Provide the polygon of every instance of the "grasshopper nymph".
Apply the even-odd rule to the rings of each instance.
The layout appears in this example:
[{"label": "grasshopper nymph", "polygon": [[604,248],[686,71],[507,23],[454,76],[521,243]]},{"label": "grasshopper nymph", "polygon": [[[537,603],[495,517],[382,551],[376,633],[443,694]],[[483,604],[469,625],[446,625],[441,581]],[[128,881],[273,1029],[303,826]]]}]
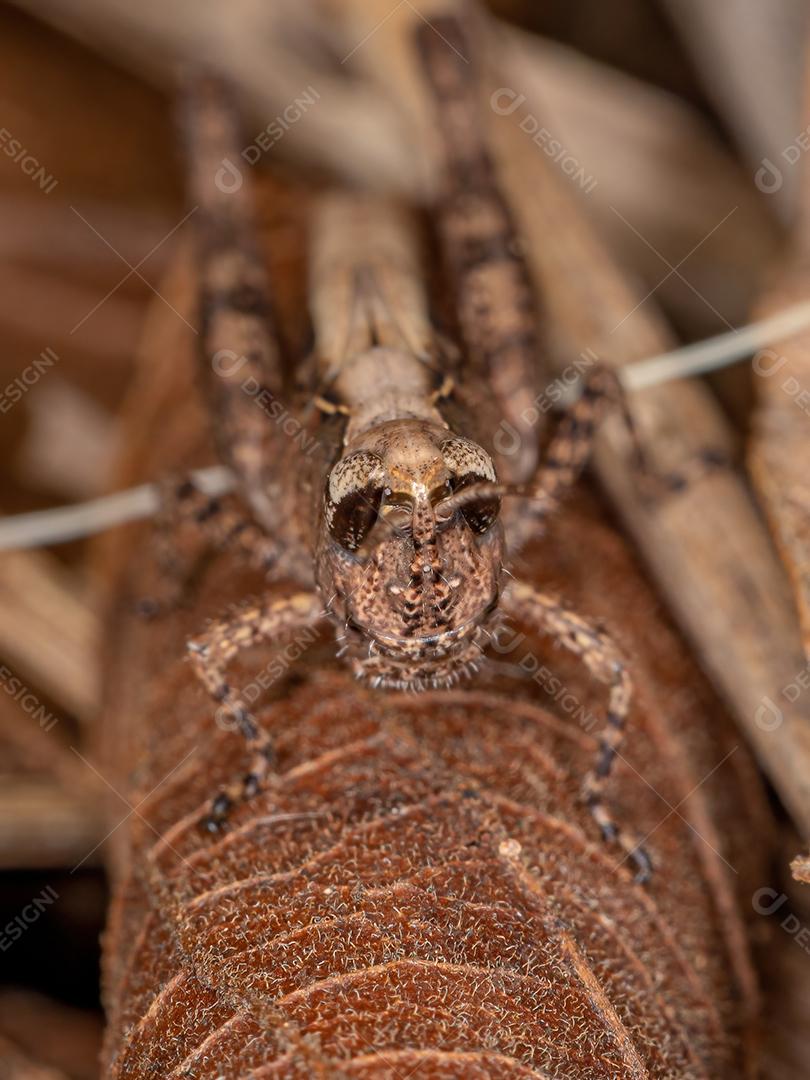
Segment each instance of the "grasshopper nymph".
[{"label": "grasshopper nymph", "polygon": [[520,454],[506,459],[485,449],[474,421],[505,415],[518,427],[534,389],[539,350],[528,275],[476,121],[476,96],[471,77],[442,41],[461,30],[451,19],[439,34],[420,34],[418,44],[443,135],[445,180],[433,219],[452,288],[463,351],[454,350],[435,329],[424,285],[418,227],[403,208],[379,198],[341,193],[324,194],[313,216],[309,261],[311,310],[315,341],[311,383],[301,405],[302,429],[315,434],[317,453],[305,453],[244,388],[247,377],[273,402],[284,392],[268,281],[256,244],[247,184],[216,184],[223,160],[240,160],[234,112],[216,80],[201,78],[186,107],[186,128],[197,233],[202,362],[213,404],[213,422],[223,458],[231,466],[252,520],[236,518],[185,485],[175,510],[204,523],[219,544],[240,544],[278,579],[299,583],[298,591],[242,606],[188,643],[192,665],[214,700],[231,714],[253,753],[246,776],[216,797],[206,822],[214,830],[236,801],[256,793],[267,781],[273,758],[272,741],[227,679],[227,665],[241,648],[275,640],[327,618],[339,627],[340,651],[359,679],[383,690],[449,686],[479,666],[495,611],[553,636],[608,688],[608,707],[595,764],[584,783],[583,796],[606,839],[623,845],[644,881],[652,868],[648,854],[612,822],[602,793],[620,743],[633,689],[626,666],[608,635],[550,595],[505,575],[505,535],[511,555],[536,529],[580,475],[602,405],[619,397],[615,375],[596,365],[578,401],[561,422],[538,466],[537,433],[522,425]]}]

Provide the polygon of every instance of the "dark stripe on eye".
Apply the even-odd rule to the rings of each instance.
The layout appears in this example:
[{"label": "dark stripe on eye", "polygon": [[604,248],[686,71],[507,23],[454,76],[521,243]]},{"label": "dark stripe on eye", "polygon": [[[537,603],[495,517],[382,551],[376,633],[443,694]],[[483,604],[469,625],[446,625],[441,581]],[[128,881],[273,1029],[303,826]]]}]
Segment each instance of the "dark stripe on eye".
[{"label": "dark stripe on eye", "polygon": [[327,524],[331,535],[340,545],[350,551],[356,550],[364,541],[377,519],[383,494],[383,488],[367,485],[349,493],[337,504],[330,504],[327,514]]},{"label": "dark stripe on eye", "polygon": [[[460,508],[460,512],[474,532],[482,534],[490,528],[498,516],[500,505],[500,498],[487,497],[468,504]],[[490,483],[492,478],[473,471],[469,471],[455,478],[451,483],[454,492],[460,491],[473,484],[483,482]]]}]

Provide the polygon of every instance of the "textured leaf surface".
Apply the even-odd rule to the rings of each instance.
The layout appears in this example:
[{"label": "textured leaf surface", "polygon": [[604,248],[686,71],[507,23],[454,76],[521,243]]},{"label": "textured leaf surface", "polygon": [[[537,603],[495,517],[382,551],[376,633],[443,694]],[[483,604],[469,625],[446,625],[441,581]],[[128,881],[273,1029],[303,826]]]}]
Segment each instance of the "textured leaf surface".
[{"label": "textured leaf surface", "polygon": [[[558,591],[612,628],[630,661],[637,689],[625,753],[610,798],[624,825],[647,839],[657,869],[650,887],[634,885],[631,869],[601,839],[578,799],[579,784],[593,757],[605,697],[572,658],[526,635],[471,687],[416,696],[362,690],[337,665],[329,629],[255,704],[263,720],[277,735],[280,772],[271,790],[236,812],[225,836],[204,836],[197,821],[207,798],[245,765],[239,738],[214,724],[212,709],[183,660],[184,638],[227,605],[261,587],[225,557],[212,563],[194,608],[148,626],[127,614],[144,571],[144,533],[111,542],[103,560],[111,595],[104,771],[137,810],[114,834],[112,853],[116,889],[106,940],[107,1068],[114,1077],[578,1077],[737,1077],[748,1074],[756,992],[744,921],[761,874],[752,837],[767,826],[767,814],[750,760],[599,505],[590,497],[569,508],[517,573]],[[155,318],[144,346],[142,385],[133,399],[127,480],[199,460],[202,424],[193,388],[186,330],[168,310]],[[287,225],[283,245],[269,244],[284,271],[290,325],[300,318],[295,236]],[[233,681],[245,685],[267,666],[270,655],[259,650],[234,667]],[[181,268],[163,290],[180,310],[188,311],[188,279]],[[537,664],[560,680],[543,688],[525,674]],[[162,888],[148,877],[150,858],[161,868]],[[112,803],[110,827],[126,812]]]}]

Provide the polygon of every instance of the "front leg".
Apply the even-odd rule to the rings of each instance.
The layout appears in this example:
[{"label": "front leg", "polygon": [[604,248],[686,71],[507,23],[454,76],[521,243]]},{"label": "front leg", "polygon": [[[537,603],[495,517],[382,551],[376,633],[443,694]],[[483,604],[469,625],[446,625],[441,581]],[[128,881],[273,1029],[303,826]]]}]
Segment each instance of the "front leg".
[{"label": "front leg", "polygon": [[617,648],[609,636],[549,595],[540,593],[520,582],[514,582],[502,600],[502,609],[507,613],[536,627],[539,631],[550,635],[564,647],[581,658],[593,676],[610,688],[606,724],[599,736],[599,751],[595,766],[588,772],[583,785],[583,798],[606,841],[619,843],[637,866],[636,880],[643,883],[650,878],[652,863],[646,850],[616,825],[603,803],[603,793],[624,735],[624,729],[632,695],[632,681]]},{"label": "front leg", "polygon": [[229,713],[243,736],[252,755],[249,770],[241,780],[222,790],[214,799],[205,823],[209,831],[217,831],[235,803],[249,799],[263,788],[273,757],[273,740],[267,731],[263,729],[240,696],[226,681],[227,664],[242,650],[263,642],[270,644],[294,631],[314,625],[323,613],[323,606],[318,594],[311,592],[302,592],[286,597],[272,597],[262,604],[247,603],[230,615],[211,624],[203,634],[187,643],[188,653],[196,674],[215,702]]},{"label": "front leg", "polygon": [[655,471],[648,461],[636,429],[623,386],[617,372],[601,363],[595,366],[584,380],[581,394],[563,416],[532,480],[513,491],[526,497],[512,510],[507,532],[511,552],[518,552],[538,533],[538,529],[574,488],[590,458],[600,423],[611,409],[619,411],[630,441],[631,467],[642,495],[651,502],[679,493],[717,468],[729,465],[728,457],[721,452],[708,448],[672,472],[662,474]]},{"label": "front leg", "polygon": [[631,440],[635,468],[638,475],[648,475],[648,470],[619,378],[613,370],[601,364],[594,367],[584,379],[581,394],[562,417],[553,435],[534,477],[520,491],[527,497],[514,508],[507,532],[511,552],[520,551],[537,533],[538,529],[576,485],[590,457],[600,422],[611,408],[620,409]]}]

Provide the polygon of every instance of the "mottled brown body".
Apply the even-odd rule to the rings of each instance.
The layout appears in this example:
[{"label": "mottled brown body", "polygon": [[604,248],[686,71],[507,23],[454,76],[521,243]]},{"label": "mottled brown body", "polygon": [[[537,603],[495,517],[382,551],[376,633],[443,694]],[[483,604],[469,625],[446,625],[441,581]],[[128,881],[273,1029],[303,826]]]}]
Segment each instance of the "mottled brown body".
[{"label": "mottled brown body", "polygon": [[[445,59],[420,43],[446,133],[450,197],[437,214],[442,251],[460,290],[459,322],[468,362],[458,363],[435,330],[423,281],[418,229],[402,208],[367,196],[325,195],[315,217],[310,256],[310,302],[315,338],[313,381],[302,410],[302,429],[312,433],[317,450],[303,455],[237,379],[246,367],[252,379],[282,384],[269,307],[260,290],[261,274],[248,237],[249,208],[242,183],[226,197],[246,204],[238,211],[225,202],[215,171],[206,179],[200,162],[192,169],[193,191],[199,202],[202,356],[215,398],[215,420],[229,444],[225,455],[254,514],[278,546],[274,575],[299,584],[301,592],[240,608],[188,644],[194,668],[216,702],[230,713],[254,752],[250,772],[216,799],[208,825],[217,828],[235,799],[251,795],[267,782],[273,745],[227,680],[227,664],[242,647],[277,639],[328,616],[338,624],[342,651],[358,677],[380,688],[417,690],[446,687],[477,669],[496,610],[551,634],[609,688],[609,706],[597,763],[585,782],[584,796],[606,839],[619,841],[636,862],[641,878],[649,873],[648,855],[614,825],[602,802],[602,788],[615,758],[631,696],[630,676],[607,635],[554,599],[517,582],[504,590],[504,533],[500,515],[501,495],[521,492],[537,502],[539,510],[517,512],[531,524],[516,533],[525,540],[576,478],[583,465],[599,407],[617,385],[601,368],[551,443],[546,462],[532,481],[514,489],[499,484],[492,457],[475,437],[469,405],[491,396],[507,416],[516,416],[537,391],[532,375],[537,356],[527,281],[483,145],[479,145],[469,200],[461,173],[469,156],[455,151],[470,140],[470,85],[444,78]],[[213,164],[214,131],[222,137],[220,161],[236,155],[235,127],[228,134],[223,109],[205,90],[191,118],[191,151]],[[537,452],[534,432],[530,453],[500,462],[518,476]],[[210,380],[221,355],[234,356],[234,377]],[[269,430],[256,438],[258,412]]]},{"label": "mottled brown body", "polygon": [[[443,411],[455,387],[440,365],[440,353],[421,282],[414,224],[400,208],[374,199],[335,195],[325,197],[313,235],[313,308],[322,397],[342,420],[340,457],[326,478],[324,504],[314,552],[318,583],[330,613],[346,626],[346,651],[358,677],[371,679],[375,685],[415,689],[451,684],[480,657],[479,623],[497,602],[504,538],[495,513],[484,522],[480,508],[439,523],[435,505],[465,484],[497,478],[491,458],[479,445],[454,433]],[[348,329],[336,337],[334,330],[344,321]]]}]

